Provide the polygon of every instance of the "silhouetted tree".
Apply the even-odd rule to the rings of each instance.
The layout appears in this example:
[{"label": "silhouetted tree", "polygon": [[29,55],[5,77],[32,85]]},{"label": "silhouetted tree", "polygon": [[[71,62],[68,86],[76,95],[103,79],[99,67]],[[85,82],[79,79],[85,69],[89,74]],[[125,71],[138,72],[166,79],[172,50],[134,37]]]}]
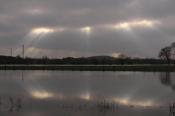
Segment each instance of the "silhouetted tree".
[{"label": "silhouetted tree", "polygon": [[164,60],[166,60],[169,65],[171,62],[171,53],[172,47],[171,46],[167,46],[167,47],[162,48],[159,54],[159,57]]},{"label": "silhouetted tree", "polygon": [[175,60],[175,43],[174,41],[171,45],[172,50],[171,51],[171,55],[173,60]]}]

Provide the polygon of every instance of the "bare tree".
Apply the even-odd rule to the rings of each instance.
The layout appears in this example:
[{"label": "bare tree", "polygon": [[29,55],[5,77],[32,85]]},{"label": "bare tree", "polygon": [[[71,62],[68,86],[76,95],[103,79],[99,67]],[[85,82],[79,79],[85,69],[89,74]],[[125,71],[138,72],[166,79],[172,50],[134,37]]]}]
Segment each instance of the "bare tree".
[{"label": "bare tree", "polygon": [[171,57],[174,61],[175,59],[175,43],[174,41],[171,45]]},{"label": "bare tree", "polygon": [[168,64],[172,63],[169,61],[171,61],[171,57],[172,53],[171,55],[172,50],[171,52],[172,48],[171,46],[167,46],[167,47],[162,48],[159,54],[159,57],[164,60],[166,60]]}]

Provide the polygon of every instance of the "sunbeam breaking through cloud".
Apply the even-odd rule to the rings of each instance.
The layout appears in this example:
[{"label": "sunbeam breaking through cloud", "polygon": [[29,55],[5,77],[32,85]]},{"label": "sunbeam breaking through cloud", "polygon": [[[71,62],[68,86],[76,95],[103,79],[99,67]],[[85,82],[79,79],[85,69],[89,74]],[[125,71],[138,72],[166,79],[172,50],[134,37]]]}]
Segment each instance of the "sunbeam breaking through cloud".
[{"label": "sunbeam breaking through cloud", "polygon": [[[49,0],[51,1],[45,0],[30,1],[24,0],[23,1],[15,0],[11,1],[7,0],[1,0],[0,9],[0,39],[1,37],[0,47],[6,49],[10,47],[15,49],[23,44],[27,47],[35,48],[51,52],[52,57],[58,56],[57,51],[65,51],[65,56],[70,56],[73,50],[77,56],[84,56],[84,54],[101,55],[107,55],[113,53],[121,53],[126,54],[129,56],[152,57],[157,57],[157,53],[162,46],[168,45],[174,41],[174,32],[175,26],[174,21],[175,17],[174,10],[174,1],[170,0],[165,1],[163,0],[114,0],[103,1],[97,0],[98,1],[88,0],[77,0],[73,3],[68,0]],[[0,51],[2,55],[5,54],[2,48]],[[87,50],[87,40],[89,48]],[[19,55],[16,51],[14,55]],[[41,58],[41,53],[37,55]]]}]

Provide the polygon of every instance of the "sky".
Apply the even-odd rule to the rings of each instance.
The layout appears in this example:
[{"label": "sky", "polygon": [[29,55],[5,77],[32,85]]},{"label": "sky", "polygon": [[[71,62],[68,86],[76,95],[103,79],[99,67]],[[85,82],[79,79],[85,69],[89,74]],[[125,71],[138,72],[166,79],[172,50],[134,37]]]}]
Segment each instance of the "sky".
[{"label": "sky", "polygon": [[136,57],[157,58],[160,49],[170,44],[175,41],[175,0],[0,0],[0,55],[10,55],[10,50],[12,47],[14,56],[22,54],[22,46],[24,43],[25,49],[25,57],[39,57],[46,56],[54,58],[71,57],[78,57],[98,55],[107,55],[116,56],[121,53],[129,56]]}]

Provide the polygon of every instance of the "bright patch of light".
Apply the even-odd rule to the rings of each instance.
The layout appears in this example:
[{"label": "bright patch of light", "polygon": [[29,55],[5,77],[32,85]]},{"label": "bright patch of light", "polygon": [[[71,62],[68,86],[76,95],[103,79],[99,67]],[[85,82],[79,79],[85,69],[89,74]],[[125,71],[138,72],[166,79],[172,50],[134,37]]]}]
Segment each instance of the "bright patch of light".
[{"label": "bright patch of light", "polygon": [[121,55],[121,53],[114,53],[113,52],[112,57],[117,58],[119,58]]},{"label": "bright patch of light", "polygon": [[80,29],[81,31],[88,34],[91,33],[92,29],[91,27],[84,27]]},{"label": "bright patch of light", "polygon": [[27,48],[26,52],[32,53],[31,52],[37,51],[39,50],[33,47],[29,47],[31,48]]},{"label": "bright patch of light", "polygon": [[132,106],[139,107],[150,107],[157,106],[157,104],[155,104],[151,101],[150,100],[142,101],[135,101],[131,100],[128,98],[124,98],[118,99],[120,98],[116,98],[115,97],[114,102],[118,103],[122,105]]},{"label": "bright patch of light", "polygon": [[157,24],[161,22],[157,21],[152,20],[154,21],[151,20],[139,20],[139,21],[125,22],[120,23],[115,25],[116,26],[112,26],[116,29],[122,29],[128,31],[135,27],[139,27],[150,28],[154,27],[156,23]]},{"label": "bright patch of light", "polygon": [[32,97],[36,98],[37,99],[45,99],[53,97],[53,95],[52,94],[45,91],[32,91],[31,93]]},{"label": "bright patch of light", "polygon": [[56,30],[50,28],[46,28],[42,27],[43,28],[38,28],[32,29],[31,33],[34,34],[38,34],[36,35],[41,34],[45,34],[52,33]]},{"label": "bright patch of light", "polygon": [[129,24],[130,23],[119,23],[121,24],[116,24],[118,25],[114,26],[114,28],[119,29],[130,30],[131,28]]},{"label": "bright patch of light", "polygon": [[81,94],[80,97],[81,99],[86,100],[90,100],[91,98],[91,97],[90,93],[84,93],[86,94]]},{"label": "bright patch of light", "polygon": [[36,57],[41,51],[42,50],[34,47],[28,47],[30,48],[26,48],[25,53],[26,55],[32,57]]},{"label": "bright patch of light", "polygon": [[140,26],[149,27],[153,27],[155,22],[154,21],[142,20],[144,21],[140,21],[131,23],[131,25],[136,26]]}]

